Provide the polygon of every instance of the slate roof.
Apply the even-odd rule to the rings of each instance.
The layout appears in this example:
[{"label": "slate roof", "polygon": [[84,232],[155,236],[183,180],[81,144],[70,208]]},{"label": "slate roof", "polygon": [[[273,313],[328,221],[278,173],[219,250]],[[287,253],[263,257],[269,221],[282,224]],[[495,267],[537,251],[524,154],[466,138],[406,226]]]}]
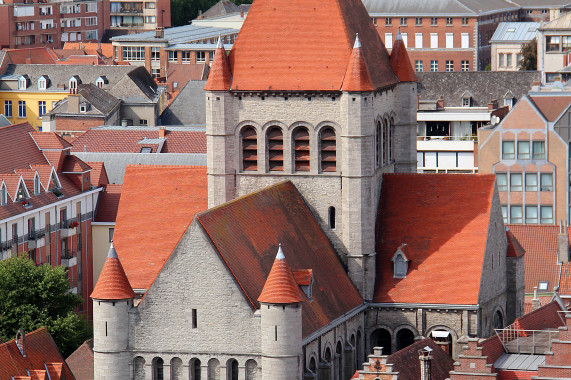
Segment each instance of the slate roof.
[{"label": "slate roof", "polygon": [[126,73],[119,81],[115,82],[109,93],[116,97],[120,98],[127,103],[156,103],[158,100],[164,89],[157,86],[157,85],[147,70],[142,66],[140,66]]},{"label": "slate roof", "polygon": [[532,102],[539,110],[546,119],[551,122],[555,121],[571,103],[571,96],[534,95],[528,97]]},{"label": "slate roof", "polygon": [[[58,349],[53,339],[46,328],[43,327],[39,329],[25,334],[25,338],[24,351],[26,355],[25,358],[16,344],[14,339],[0,345],[0,379],[11,379],[17,376],[29,376],[28,371],[41,371],[35,374],[40,378],[49,378],[53,380],[66,379],[74,379],[73,375]],[[46,366],[50,375],[46,376]]]},{"label": "slate roof", "polygon": [[232,2],[228,0],[221,0],[215,4],[203,13],[202,12],[201,19],[225,15],[236,12],[240,12],[240,7]]},{"label": "slate roof", "polygon": [[86,341],[71,354],[66,360],[66,362],[73,374],[76,380],[94,380],[94,366],[93,343],[93,338]]},{"label": "slate roof", "polygon": [[554,287],[559,285],[559,266],[557,263],[557,240],[558,226],[548,225],[513,225],[508,225],[509,230],[517,239],[525,251],[525,293],[533,293],[533,288],[537,286],[540,281],[548,281],[548,286],[547,292],[553,292]]},{"label": "slate roof", "polygon": [[82,84],[78,86],[78,93],[80,97],[79,103],[88,102],[92,107],[85,112],[72,113],[68,111],[68,98],[64,99],[57,104],[48,114],[56,114],[59,116],[69,115],[78,116],[89,116],[100,115],[106,117],[119,106],[121,100],[116,98],[107,91],[100,88],[92,83],[87,84]]},{"label": "slate roof", "polygon": [[[123,183],[122,196],[117,215],[114,236],[114,244],[128,279],[134,289],[148,289],[151,285],[197,213],[208,208],[206,167],[170,166],[133,166],[127,166]],[[157,237],[156,229],[159,225],[161,229],[160,238]],[[149,194],[153,195],[153,201],[149,202]]]},{"label": "slate roof", "polygon": [[421,100],[431,100],[444,99],[445,106],[461,107],[462,103],[462,96],[467,90],[472,94],[474,106],[487,106],[491,95],[493,99],[503,100],[508,91],[512,92],[516,101],[520,99],[530,91],[533,83],[540,80],[541,73],[536,71],[506,71],[498,72],[485,71],[481,72],[419,72],[415,73],[418,78],[418,91]]},{"label": "slate roof", "polygon": [[397,17],[408,16],[422,16],[426,15],[445,16],[473,16],[503,10],[513,9],[518,9],[518,6],[510,2],[502,0],[431,0],[420,2],[413,0],[363,0],[364,5],[371,16],[393,16]]},{"label": "slate roof", "polygon": [[206,122],[206,98],[204,88],[206,81],[189,81],[180,91],[176,97],[164,111],[161,116],[161,123],[164,125],[187,125],[192,124],[205,126]]},{"label": "slate roof", "polygon": [[286,181],[236,199],[232,201],[198,214],[197,218],[216,250],[242,290],[245,297],[255,310],[260,307],[258,300],[274,261],[279,242],[281,243],[291,269],[312,269],[314,278],[311,302],[304,295],[302,304],[303,312],[303,336],[305,337],[347,312],[361,305],[363,301],[356,289],[348,277],[340,259],[293,184]]},{"label": "slate roof", "polygon": [[[376,282],[373,302],[476,305],[479,301],[479,293],[491,208],[495,177],[490,175],[449,174],[384,174],[376,227]],[[399,246],[407,243],[408,272],[405,278],[394,278],[393,266],[391,260]],[[460,268],[464,269],[461,277],[449,276],[450,268]],[[470,192],[462,191],[469,188]]]},{"label": "slate roof", "polygon": [[[233,78],[232,91],[340,91],[357,33],[362,44],[365,61],[375,89],[392,85],[398,82],[389,62],[389,56],[361,0],[332,0],[327,2],[312,0],[292,2],[288,0],[259,0],[253,3],[246,19],[229,55]],[[327,48],[323,48],[326,40]]]},{"label": "slate roof", "polygon": [[[124,152],[139,153],[142,147],[148,147],[152,148],[152,153],[156,153],[159,146],[159,127],[121,127],[103,126],[101,127],[92,128],[81,135],[72,142],[72,152]],[[206,153],[206,136],[204,130],[190,127],[163,127],[166,133],[160,153]],[[158,140],[144,143],[145,140]]]},{"label": "slate roof", "polygon": [[418,351],[428,346],[432,349],[431,355],[433,357],[431,366],[432,370],[431,375],[434,380],[440,379],[443,380],[449,378],[449,372],[453,370],[454,366],[454,360],[431,339],[429,338],[420,340],[388,356],[387,360],[387,364],[393,364],[393,372],[399,372],[398,380],[416,380],[421,379],[420,363]]},{"label": "slate roof", "polygon": [[[29,85],[25,91],[45,91],[38,89],[38,78],[43,75],[48,75],[49,79],[46,91],[69,92],[69,81],[72,76],[77,75],[81,79],[81,83],[95,83],[98,77],[103,75],[108,78],[109,83],[103,85],[103,89],[109,89],[116,84],[127,74],[137,70],[137,68],[130,66],[111,66],[109,65],[97,67],[97,69],[90,65],[75,65],[71,66],[52,64],[9,64],[5,73],[0,76],[0,80],[5,80],[9,79],[16,80],[23,75],[28,75],[30,78]],[[61,86],[65,85],[65,87],[57,87]]]},{"label": "slate roof", "polygon": [[490,41],[491,43],[498,42],[527,42],[536,37],[538,28],[541,24],[538,22],[500,22]]},{"label": "slate roof", "polygon": [[104,222],[115,223],[116,219],[121,196],[122,186],[121,184],[109,184],[105,186],[105,190],[101,192],[100,195],[94,220],[96,222]]}]

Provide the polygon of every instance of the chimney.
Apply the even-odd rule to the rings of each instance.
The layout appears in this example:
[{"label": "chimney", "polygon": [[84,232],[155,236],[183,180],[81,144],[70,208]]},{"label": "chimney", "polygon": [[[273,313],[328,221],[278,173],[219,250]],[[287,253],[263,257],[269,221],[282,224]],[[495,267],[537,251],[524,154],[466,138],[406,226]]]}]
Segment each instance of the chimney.
[{"label": "chimney", "polygon": [[157,27],[156,30],[155,38],[159,39],[163,39],[164,37],[164,28],[162,27]]},{"label": "chimney", "polygon": [[422,349],[418,350],[419,355],[421,375],[420,380],[431,380],[431,362],[433,357],[431,356],[432,348],[426,346]]},{"label": "chimney", "polygon": [[159,128],[159,138],[165,138],[166,136],[166,129],[164,127],[160,127],[162,128]]},{"label": "chimney", "polygon": [[491,99],[489,103],[488,104],[488,110],[494,110],[498,108],[498,103],[497,99]]},{"label": "chimney", "polygon": [[243,19],[244,17],[244,12],[242,9],[240,12],[240,18]]},{"label": "chimney", "polygon": [[541,307],[540,302],[538,298],[537,290],[538,288],[536,287],[538,286],[534,287],[534,296],[532,300],[532,311],[539,309]]},{"label": "chimney", "polygon": [[29,47],[27,50],[26,64],[30,64],[32,63],[31,58],[31,53]]},{"label": "chimney", "polygon": [[563,220],[560,220],[559,231],[557,238],[557,249],[558,261],[562,263],[569,263],[569,238],[566,227],[564,227]]},{"label": "chimney", "polygon": [[440,98],[440,99],[437,100],[436,107],[437,110],[440,110],[445,108],[444,105],[444,100]]},{"label": "chimney", "polygon": [[67,99],[68,101],[68,112],[71,113],[79,113],[79,95],[75,94],[70,94]]}]

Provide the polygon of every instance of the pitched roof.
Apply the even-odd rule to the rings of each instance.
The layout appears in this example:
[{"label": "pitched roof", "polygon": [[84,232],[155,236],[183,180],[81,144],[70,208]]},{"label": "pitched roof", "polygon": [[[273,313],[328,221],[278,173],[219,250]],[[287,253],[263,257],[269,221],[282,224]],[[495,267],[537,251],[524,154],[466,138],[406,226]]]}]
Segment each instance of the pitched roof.
[{"label": "pitched roof", "polygon": [[106,117],[119,106],[121,101],[109,93],[109,92],[102,89],[92,83],[78,85],[79,103],[87,102],[93,107],[84,112],[70,112],[68,108],[68,100],[67,98],[59,102],[48,114],[57,114],[90,115],[102,115]]},{"label": "pitched roof", "polygon": [[109,92],[110,94],[127,102],[132,103],[150,103],[157,102],[164,89],[159,87],[158,86],[144,66],[140,66],[129,71],[120,79],[116,82]]},{"label": "pitched roof", "polygon": [[117,300],[134,298],[135,294],[131,286],[115,250],[113,243],[111,243],[108,255],[93,291],[90,296],[92,299],[113,300]]},{"label": "pitched roof", "polygon": [[[114,244],[133,289],[148,289],[153,282],[193,219],[193,215],[208,208],[206,167],[145,165],[135,166],[129,165],[126,170],[123,183],[121,200],[117,215],[114,236]],[[153,202],[148,202],[149,194],[154,194]],[[158,225],[161,229],[159,240],[156,230]]]},{"label": "pitched roof", "polygon": [[514,324],[519,324],[519,328],[526,330],[535,330],[556,329],[561,326],[565,325],[559,313],[562,309],[558,302],[554,300],[548,304],[518,318]]},{"label": "pitched roof", "polygon": [[[357,32],[362,43],[364,59],[371,77],[373,89],[392,85],[398,82],[389,62],[389,56],[365,8],[360,0],[334,0],[328,1],[310,0],[293,2],[286,0],[258,0],[252,4],[246,19],[229,55],[233,77],[232,90],[239,91],[341,91],[346,70]],[[323,47],[326,40],[327,48]]]},{"label": "pitched roof", "polygon": [[16,168],[28,168],[30,164],[35,165],[49,164],[46,158],[38,148],[34,140],[30,137],[30,133],[36,133],[35,129],[28,123],[24,123],[0,127],[0,173],[10,173]]},{"label": "pitched roof", "polygon": [[509,230],[519,242],[525,251],[525,293],[533,293],[533,288],[537,286],[540,281],[548,281],[548,292],[553,292],[554,287],[558,285],[558,279],[559,267],[557,263],[557,240],[558,226],[548,225],[508,225]]},{"label": "pitched roof", "polygon": [[399,30],[393,46],[390,57],[390,62],[393,70],[401,82],[414,82],[418,81],[414,71],[403,40]]},{"label": "pitched roof", "polygon": [[231,73],[229,60],[220,37],[218,40],[218,44],[214,56],[209,76],[204,89],[207,91],[221,91],[230,90],[232,83],[232,73]]},{"label": "pitched roof", "polygon": [[519,257],[525,254],[525,251],[519,242],[513,234],[509,229],[506,229],[506,234],[508,243],[508,247],[507,256],[510,257]]},{"label": "pitched roof", "polygon": [[571,103],[571,96],[530,96],[529,98],[536,106],[546,119],[551,122],[555,121],[562,113]]},{"label": "pitched roof", "polygon": [[569,13],[561,13],[563,14],[559,17],[555,19],[540,26],[539,30],[551,30],[570,29],[571,27],[571,14]]},{"label": "pitched roof", "polygon": [[357,34],[355,39],[355,43],[352,51],[344,78],[343,85],[343,91],[372,91],[373,89],[371,77],[368,70],[363,53],[363,50]]},{"label": "pitched roof", "polygon": [[43,150],[61,150],[66,149],[71,147],[72,145],[60,136],[55,133],[47,132],[38,132],[34,131],[30,133],[30,134],[39,148]]},{"label": "pitched roof", "polygon": [[[481,277],[494,185],[494,175],[443,174],[385,174],[383,178],[376,228],[376,278],[374,302],[401,302],[478,305]],[[407,243],[408,271],[405,278],[394,278],[392,258],[398,247],[403,243]],[[450,276],[450,268],[463,267],[463,277]],[[466,188],[472,189],[467,193]]]},{"label": "pitched roof", "polygon": [[277,304],[288,304],[301,302],[303,299],[300,293],[300,289],[286,260],[280,244],[277,255],[271,269],[257,302]]},{"label": "pitched roof", "polygon": [[68,379],[74,379],[73,375],[64,360],[50,334],[46,328],[44,327],[26,334],[25,333],[24,346],[25,357],[23,356],[14,339],[0,345],[0,379],[10,379],[17,376],[28,376],[28,370],[44,370],[48,369],[50,378],[56,380],[63,378]]},{"label": "pitched roof", "polygon": [[261,293],[272,266],[280,242],[287,255],[288,264],[295,269],[312,269],[314,278],[311,302],[303,296],[303,336],[307,336],[336,318],[362,304],[362,299],[354,286],[349,279],[337,254],[293,184],[287,181],[263,189],[206,211],[197,215],[197,219],[241,288],[247,300],[257,309],[260,305],[256,299]]},{"label": "pitched roof", "polygon": [[94,220],[96,222],[115,222],[116,220],[119,205],[121,196],[122,184],[109,184],[105,186],[104,191],[100,193],[100,199],[99,197],[96,213]]},{"label": "pitched roof", "polygon": [[190,81],[202,81],[207,79],[210,69],[210,67],[206,64],[183,64],[169,63],[167,76],[168,82],[177,83],[176,89],[181,89]]},{"label": "pitched roof", "polygon": [[90,177],[91,185],[97,187],[104,186],[110,183],[109,182],[106,171],[105,166],[103,162],[87,162],[86,164],[90,166],[92,170]]},{"label": "pitched roof", "polygon": [[490,41],[491,43],[496,42],[500,43],[517,41],[518,42],[527,42],[536,37],[538,28],[541,24],[538,22],[523,22],[500,22]]},{"label": "pitched roof", "polygon": [[91,171],[91,167],[77,157],[73,155],[66,155],[63,166],[61,171],[65,173],[82,173],[86,172]]},{"label": "pitched roof", "polygon": [[514,9],[518,8],[516,4],[502,0],[431,0],[424,2],[419,2],[416,0],[363,0],[364,3],[371,16],[386,15],[394,15],[398,17],[405,16],[411,16],[434,15],[440,16],[444,15],[473,16],[486,12],[502,10]]},{"label": "pitched roof", "polygon": [[71,354],[66,360],[66,362],[73,374],[76,380],[94,380],[94,366],[93,343],[93,338],[86,341]]},{"label": "pitched roof", "polygon": [[162,113],[161,118],[162,125],[196,125],[205,126],[206,122],[206,98],[204,88],[206,81],[189,81],[180,91],[175,98]]},{"label": "pitched roof", "polygon": [[36,47],[38,48],[16,49],[10,49],[6,50],[6,54],[5,58],[9,63],[14,64],[25,64],[29,58],[31,64],[55,64],[55,58],[50,52],[48,48],[42,47]]},{"label": "pitched roof", "polygon": [[419,350],[428,347],[432,349],[431,355],[433,357],[431,366],[432,370],[431,374],[433,379],[448,379],[450,371],[454,369],[454,360],[431,339],[429,338],[420,340],[388,356],[386,363],[393,364],[393,372],[399,372],[398,380],[416,380],[421,379],[421,375],[419,355]]},{"label": "pitched roof", "polygon": [[228,0],[221,0],[215,4],[203,13],[200,18],[207,18],[225,15],[236,12],[240,12],[240,7],[232,2]]}]

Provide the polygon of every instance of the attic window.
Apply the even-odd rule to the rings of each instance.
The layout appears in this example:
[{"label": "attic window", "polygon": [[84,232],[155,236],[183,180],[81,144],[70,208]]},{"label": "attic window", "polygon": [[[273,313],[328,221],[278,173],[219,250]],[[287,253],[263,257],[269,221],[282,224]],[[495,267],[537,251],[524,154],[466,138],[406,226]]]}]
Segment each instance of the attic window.
[{"label": "attic window", "polygon": [[148,147],[142,147],[140,153],[152,153],[152,148]]},{"label": "attic window", "polygon": [[402,244],[397,250],[395,254],[392,259],[394,266],[394,278],[406,278],[408,267],[408,260],[403,251],[407,246],[406,244]]},{"label": "attic window", "polygon": [[78,83],[77,79],[74,77],[72,77],[69,81],[69,85],[70,93],[77,93],[77,89]]},{"label": "attic window", "polygon": [[27,193],[25,187],[23,183],[21,183],[17,191],[15,200],[18,202],[21,201],[25,200],[27,196]]},{"label": "attic window", "polygon": [[462,100],[462,107],[470,107],[471,105],[471,98],[469,97],[463,97]]},{"label": "attic window", "polygon": [[47,86],[47,81],[45,77],[43,76],[41,76],[38,81],[38,89],[41,90],[46,90]]},{"label": "attic window", "polygon": [[79,109],[81,113],[86,113],[87,111],[87,105],[85,104],[80,104]]},{"label": "attic window", "polygon": [[97,78],[96,82],[96,86],[100,88],[102,88],[104,84],[108,83],[107,78],[105,76],[101,76]]},{"label": "attic window", "polygon": [[18,89],[21,90],[25,90],[27,87],[27,78],[24,76],[20,76],[18,80]]},{"label": "attic window", "polygon": [[[61,186],[55,172],[51,176],[48,188],[53,191],[54,189],[58,189]],[[54,193],[55,195],[55,190]]]},{"label": "attic window", "polygon": [[547,291],[548,289],[548,281],[540,281],[538,285],[538,290],[541,291]]}]

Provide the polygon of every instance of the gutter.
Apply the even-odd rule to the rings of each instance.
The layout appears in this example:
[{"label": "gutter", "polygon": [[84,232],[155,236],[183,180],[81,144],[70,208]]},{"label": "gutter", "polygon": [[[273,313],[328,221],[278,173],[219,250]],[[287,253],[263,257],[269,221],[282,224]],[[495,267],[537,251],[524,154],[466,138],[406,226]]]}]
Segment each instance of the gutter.
[{"label": "gutter", "polygon": [[452,309],[467,310],[476,311],[480,308],[479,304],[473,305],[447,304],[433,304],[411,303],[370,303],[366,305],[371,307],[400,308],[412,308],[435,309]]}]

